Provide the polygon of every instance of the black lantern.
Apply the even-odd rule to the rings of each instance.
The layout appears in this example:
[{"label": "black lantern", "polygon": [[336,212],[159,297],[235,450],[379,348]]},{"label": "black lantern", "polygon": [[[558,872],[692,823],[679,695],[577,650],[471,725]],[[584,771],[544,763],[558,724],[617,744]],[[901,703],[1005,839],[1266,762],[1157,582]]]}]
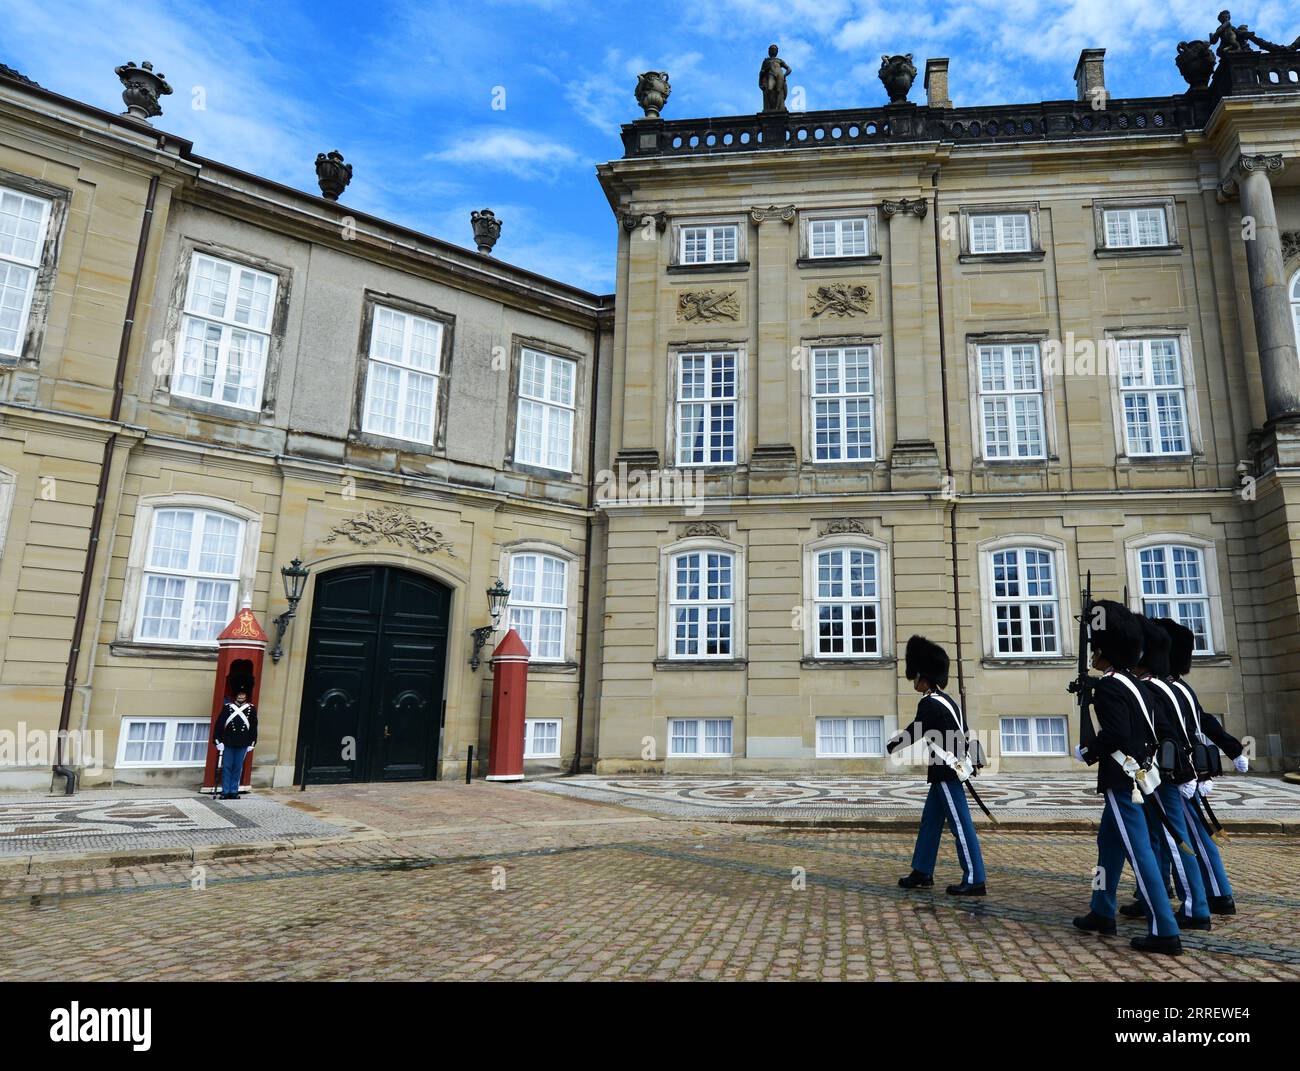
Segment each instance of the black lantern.
[{"label": "black lantern", "polygon": [[283,655],[281,642],[291,620],[295,617],[297,607],[303,595],[310,570],[303,565],[300,559],[294,558],[290,564],[280,568],[288,609],[273,620],[276,630],[275,644],[271,652],[272,661],[277,663]]},{"label": "black lantern", "polygon": [[500,629],[500,622],[511,592],[498,577],[492,586],[486,590],[489,611],[491,618],[491,624],[472,630],[473,650],[470,662],[471,668],[476,671],[481,661],[480,654],[482,648],[493,633]]}]

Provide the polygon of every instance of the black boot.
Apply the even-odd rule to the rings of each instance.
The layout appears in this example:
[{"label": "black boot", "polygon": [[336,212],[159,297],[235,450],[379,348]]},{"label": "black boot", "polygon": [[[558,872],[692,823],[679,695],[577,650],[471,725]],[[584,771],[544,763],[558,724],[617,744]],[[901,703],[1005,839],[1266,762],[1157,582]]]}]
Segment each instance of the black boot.
[{"label": "black boot", "polygon": [[948,895],[957,896],[986,896],[986,887],[985,883],[969,883],[964,880],[961,884],[949,885],[946,890]]},{"label": "black boot", "polygon": [[1179,916],[1179,925],[1181,929],[1187,929],[1203,931],[1210,931],[1212,928],[1212,920],[1210,916],[1200,918],[1185,919]]},{"label": "black boot", "polygon": [[927,888],[932,887],[934,883],[932,875],[924,874],[918,871],[913,870],[909,875],[898,880],[898,885],[904,889],[921,888]]},{"label": "black boot", "polygon": [[1145,918],[1147,913],[1144,902],[1139,899],[1135,899],[1119,908],[1119,914],[1128,919],[1140,919]]},{"label": "black boot", "polygon": [[1236,906],[1233,896],[1213,896],[1208,898],[1208,903],[1211,914],[1226,915],[1236,915]]},{"label": "black boot", "polygon": [[1183,949],[1179,936],[1159,936],[1146,935],[1133,938],[1130,943],[1134,950],[1155,954],[1161,954],[1177,956],[1182,954]]},{"label": "black boot", "polygon": [[1074,918],[1073,925],[1078,929],[1089,932],[1095,932],[1103,936],[1113,936],[1117,933],[1115,920],[1103,917],[1090,910],[1087,915]]}]

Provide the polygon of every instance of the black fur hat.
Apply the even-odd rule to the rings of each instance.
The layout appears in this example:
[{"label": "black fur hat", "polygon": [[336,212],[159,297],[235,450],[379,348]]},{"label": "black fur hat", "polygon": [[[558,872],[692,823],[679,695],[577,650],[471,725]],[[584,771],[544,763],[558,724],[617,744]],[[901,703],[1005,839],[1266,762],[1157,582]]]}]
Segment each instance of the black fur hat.
[{"label": "black fur hat", "polygon": [[905,661],[906,676],[909,681],[922,677],[935,687],[941,689],[947,685],[950,661],[946,652],[939,646],[919,635],[914,635],[909,638],[906,648]]},{"label": "black fur hat", "polygon": [[1171,618],[1159,618],[1155,623],[1166,632],[1170,640],[1169,663],[1170,673],[1182,677],[1190,671],[1192,656],[1195,646],[1195,635],[1192,630]]},{"label": "black fur hat", "polygon": [[1154,677],[1163,679],[1170,675],[1170,635],[1153,620],[1144,616],[1135,617],[1142,630],[1144,651],[1140,662]]},{"label": "black fur hat", "polygon": [[1116,668],[1130,669],[1139,663],[1143,652],[1143,635],[1141,625],[1131,611],[1121,604],[1110,600],[1097,600],[1093,605],[1093,612],[1089,622],[1091,628],[1090,645],[1094,652],[1098,652]]}]

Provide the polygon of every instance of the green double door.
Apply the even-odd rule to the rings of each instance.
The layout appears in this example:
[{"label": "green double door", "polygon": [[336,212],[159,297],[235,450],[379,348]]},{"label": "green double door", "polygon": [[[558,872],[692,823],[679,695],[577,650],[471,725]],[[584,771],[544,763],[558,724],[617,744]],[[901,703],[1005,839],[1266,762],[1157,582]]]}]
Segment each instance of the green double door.
[{"label": "green double door", "polygon": [[443,699],[450,589],[421,576],[389,566],[364,566],[337,570],[317,576],[304,681],[295,778],[306,772],[310,783],[417,780],[435,777]]}]

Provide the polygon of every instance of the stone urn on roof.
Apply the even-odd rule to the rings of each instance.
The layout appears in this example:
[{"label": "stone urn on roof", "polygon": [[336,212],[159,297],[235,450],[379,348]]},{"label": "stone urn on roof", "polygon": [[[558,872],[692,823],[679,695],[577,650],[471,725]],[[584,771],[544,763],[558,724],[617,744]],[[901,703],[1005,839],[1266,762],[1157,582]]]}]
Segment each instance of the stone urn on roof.
[{"label": "stone urn on roof", "polygon": [[161,72],[155,72],[151,61],[145,61],[137,66],[133,61],[117,66],[115,72],[124,86],[122,98],[128,109],[125,115],[147,123],[150,118],[162,115],[159,97],[172,94],[173,90]]},{"label": "stone urn on roof", "polygon": [[900,54],[898,55],[882,55],[882,61],[878,75],[888,94],[891,104],[905,102],[917,75],[917,70],[912,61],[912,54]]}]

